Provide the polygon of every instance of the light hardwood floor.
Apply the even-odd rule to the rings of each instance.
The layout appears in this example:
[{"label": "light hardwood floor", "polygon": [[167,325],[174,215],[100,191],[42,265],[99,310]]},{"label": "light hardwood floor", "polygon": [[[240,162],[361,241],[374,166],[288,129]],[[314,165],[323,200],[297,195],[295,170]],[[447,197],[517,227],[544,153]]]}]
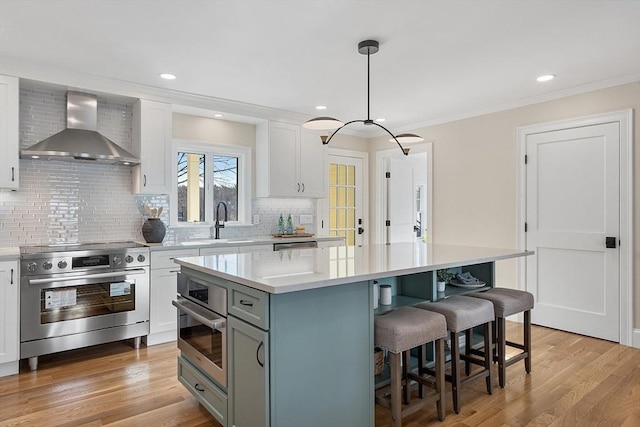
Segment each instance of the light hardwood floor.
[{"label": "light hardwood floor", "polygon": [[[0,426],[191,426],[220,426],[176,380],[176,357],[178,353],[173,343],[134,350],[129,343],[115,343],[41,357],[39,370],[31,373],[26,365],[22,365],[20,374],[0,379]],[[445,422],[437,422],[434,404],[403,421],[405,427],[445,426],[640,426],[640,350],[600,340],[533,326],[533,371],[529,376],[525,374],[522,362],[508,368],[506,389],[497,388],[497,371],[493,396],[486,395],[483,380],[463,386],[461,414],[457,415],[452,410],[450,388],[447,384]],[[376,426],[389,426],[389,412],[384,408],[376,406]],[[509,322],[509,338],[519,339],[520,325]],[[305,427],[305,420],[300,420],[300,427]]]}]

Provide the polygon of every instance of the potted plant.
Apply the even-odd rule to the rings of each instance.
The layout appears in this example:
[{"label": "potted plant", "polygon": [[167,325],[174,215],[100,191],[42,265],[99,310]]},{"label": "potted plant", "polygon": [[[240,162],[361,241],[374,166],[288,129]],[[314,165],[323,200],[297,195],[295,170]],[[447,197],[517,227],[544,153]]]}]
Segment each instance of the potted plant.
[{"label": "potted plant", "polygon": [[443,292],[445,291],[446,283],[450,282],[455,276],[455,273],[451,272],[447,269],[441,269],[443,270],[438,270],[436,274],[437,276],[437,291],[439,292]]}]

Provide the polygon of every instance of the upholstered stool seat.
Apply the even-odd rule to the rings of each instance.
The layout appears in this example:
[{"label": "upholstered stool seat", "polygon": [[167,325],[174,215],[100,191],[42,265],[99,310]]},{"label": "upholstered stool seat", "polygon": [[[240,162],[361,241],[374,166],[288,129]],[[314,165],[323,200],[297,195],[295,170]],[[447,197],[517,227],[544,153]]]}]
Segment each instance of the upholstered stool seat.
[{"label": "upholstered stool seat", "polygon": [[[496,330],[497,354],[494,358],[498,361],[499,383],[500,387],[504,388],[506,380],[506,367],[524,359],[526,372],[530,374],[531,368],[531,321],[530,312],[534,306],[534,296],[529,292],[512,289],[502,288],[494,288],[484,292],[473,293],[469,296],[489,301],[493,304],[495,317]],[[517,343],[506,340],[506,335],[505,318],[524,311],[523,339],[523,343]],[[517,348],[523,351],[515,355],[506,360],[506,346]],[[489,351],[485,346],[485,351]]]},{"label": "upholstered stool seat", "polygon": [[[391,382],[391,395],[390,400],[381,394],[376,396],[376,402],[391,409],[392,417],[392,427],[401,426],[402,417],[414,413],[430,402],[436,401],[438,420],[444,420],[443,402],[444,398],[444,338],[447,334],[445,317],[439,314],[425,311],[410,307],[402,307],[384,315],[376,316],[375,321],[374,344],[385,349],[389,352],[389,359]],[[435,370],[435,382],[428,381],[425,377],[411,373],[409,367],[409,350],[431,342],[435,342],[436,351]],[[411,403],[409,389],[410,380],[416,381],[420,386],[420,399]],[[425,385],[434,387],[436,393],[424,399],[421,388]],[[401,398],[403,379],[404,381],[404,399]],[[405,360],[401,369],[401,357]],[[402,406],[402,399],[406,405],[405,409]]]},{"label": "upholstered stool seat", "polygon": [[[461,406],[460,391],[461,384],[475,379],[485,377],[487,392],[492,393],[491,355],[484,355],[483,360],[473,357],[470,352],[471,340],[471,333],[467,334],[467,339],[465,343],[465,355],[460,355],[459,332],[468,331],[477,326],[484,326],[484,348],[490,348],[492,341],[492,323],[494,319],[493,305],[488,301],[466,296],[453,296],[442,301],[422,303],[415,306],[415,307],[444,315],[446,319],[451,341],[451,375],[445,378],[452,383],[453,407],[458,414]],[[461,358],[466,362],[482,366],[483,369],[462,379],[460,373],[460,364]]]}]

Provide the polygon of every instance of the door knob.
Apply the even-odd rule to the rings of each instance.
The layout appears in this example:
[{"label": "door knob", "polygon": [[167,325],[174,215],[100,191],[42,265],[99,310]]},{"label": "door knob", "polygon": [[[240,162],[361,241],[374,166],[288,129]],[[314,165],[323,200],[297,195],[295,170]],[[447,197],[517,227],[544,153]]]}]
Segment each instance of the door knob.
[{"label": "door knob", "polygon": [[616,237],[606,237],[606,248],[616,248]]},{"label": "door knob", "polygon": [[358,234],[363,234],[364,232],[364,228],[362,227],[358,227]]}]

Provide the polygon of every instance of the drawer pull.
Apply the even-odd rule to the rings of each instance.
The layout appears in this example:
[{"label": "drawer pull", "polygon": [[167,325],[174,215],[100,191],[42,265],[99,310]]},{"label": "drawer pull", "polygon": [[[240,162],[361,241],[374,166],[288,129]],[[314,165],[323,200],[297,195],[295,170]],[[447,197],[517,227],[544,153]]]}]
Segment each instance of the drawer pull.
[{"label": "drawer pull", "polygon": [[256,353],[256,357],[258,364],[262,367],[264,367],[264,363],[261,361],[259,356],[260,348],[263,347],[264,343],[265,342],[261,341],[257,349]]},{"label": "drawer pull", "polygon": [[244,300],[241,299],[240,302],[241,305],[248,306],[252,307],[253,306],[253,302]]},{"label": "drawer pull", "polygon": [[199,383],[196,383],[194,386],[195,389],[200,392],[204,392],[205,390],[204,388],[199,385]]}]

